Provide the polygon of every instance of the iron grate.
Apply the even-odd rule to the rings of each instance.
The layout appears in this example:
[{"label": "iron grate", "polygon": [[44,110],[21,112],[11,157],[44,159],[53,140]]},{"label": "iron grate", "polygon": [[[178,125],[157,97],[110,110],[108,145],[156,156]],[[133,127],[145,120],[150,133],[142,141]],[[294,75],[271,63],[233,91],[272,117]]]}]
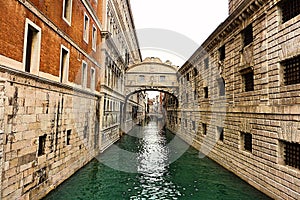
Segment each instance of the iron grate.
[{"label": "iron grate", "polygon": [[286,60],[282,62],[282,64],[284,67],[284,81],[285,85],[289,85],[296,84],[300,83],[300,56],[297,56],[297,57],[289,59]]},{"label": "iron grate", "polygon": [[297,143],[293,143],[285,142],[284,155],[285,164],[291,166],[295,168],[300,169],[300,144]]},{"label": "iron grate", "polygon": [[300,0],[283,0],[280,5],[282,13],[282,21],[285,22],[291,19],[300,14]]}]

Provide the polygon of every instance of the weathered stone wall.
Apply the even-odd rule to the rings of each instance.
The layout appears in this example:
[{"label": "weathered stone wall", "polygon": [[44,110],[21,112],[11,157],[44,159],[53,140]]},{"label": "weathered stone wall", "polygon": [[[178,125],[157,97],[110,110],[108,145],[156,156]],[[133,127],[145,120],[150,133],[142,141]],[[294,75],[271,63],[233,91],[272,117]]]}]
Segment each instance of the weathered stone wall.
[{"label": "weathered stone wall", "polygon": [[[282,22],[281,10],[276,1],[252,2],[256,4],[249,9],[243,7],[241,15],[230,16],[212,35],[203,45],[203,49],[198,50],[179,71],[181,75],[180,80],[180,106],[177,112],[178,124],[170,120],[167,127],[177,132],[180,136],[202,152],[252,185],[275,199],[300,199],[300,169],[285,164],[283,147],[285,142],[299,144],[300,109],[299,84],[288,85],[284,84],[284,78],[282,61],[300,55],[299,41],[300,35],[299,29],[300,25],[300,19],[299,15],[286,22]],[[244,71],[250,67],[253,71],[253,77],[254,87],[253,91],[245,91],[245,81],[243,77]],[[253,42],[246,47],[243,43],[243,31],[250,23],[253,28]],[[252,151],[245,150],[243,133],[251,133]],[[220,85],[216,80],[221,77],[225,79],[225,96],[219,95]],[[220,48],[225,44],[225,59],[220,61]],[[198,109],[195,109],[194,91],[190,88],[196,87]],[[224,127],[223,138],[219,136],[218,127]],[[169,108],[169,119],[174,116],[173,108]],[[205,98],[204,87],[208,87],[208,97]],[[209,67],[205,67],[205,58],[209,58]],[[195,66],[199,72],[196,76],[192,72]],[[206,124],[206,134],[204,134],[203,124]],[[196,132],[193,126],[193,121],[196,121]],[[186,76],[190,76],[188,81]]]},{"label": "weathered stone wall", "polygon": [[[99,116],[96,116],[97,111],[100,98],[86,92],[62,86],[46,80],[42,80],[30,75],[15,73],[1,67],[0,76],[6,80],[2,86],[1,100],[1,112],[4,107],[4,113],[1,113],[1,124],[4,129],[1,133],[4,145],[3,155],[2,188],[1,193],[2,199],[39,199],[49,192],[87,163],[99,152]],[[41,136],[45,136],[45,142],[42,146]]]}]

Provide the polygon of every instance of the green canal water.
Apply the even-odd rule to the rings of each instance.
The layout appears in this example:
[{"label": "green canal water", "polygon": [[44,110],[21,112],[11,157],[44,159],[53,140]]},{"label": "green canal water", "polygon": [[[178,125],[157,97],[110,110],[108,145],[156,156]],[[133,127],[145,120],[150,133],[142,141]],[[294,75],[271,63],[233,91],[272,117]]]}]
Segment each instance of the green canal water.
[{"label": "green canal water", "polygon": [[148,124],[142,127],[138,126],[131,131],[99,157],[94,159],[70,178],[45,197],[44,200],[65,200],[69,199],[80,200],[90,200],[153,199],[184,199],[188,200],[209,199],[236,200],[243,199],[269,199],[268,197],[216,163],[206,157],[202,158],[199,157],[199,152],[182,141],[177,139],[172,133],[162,131],[159,123],[151,120]]}]

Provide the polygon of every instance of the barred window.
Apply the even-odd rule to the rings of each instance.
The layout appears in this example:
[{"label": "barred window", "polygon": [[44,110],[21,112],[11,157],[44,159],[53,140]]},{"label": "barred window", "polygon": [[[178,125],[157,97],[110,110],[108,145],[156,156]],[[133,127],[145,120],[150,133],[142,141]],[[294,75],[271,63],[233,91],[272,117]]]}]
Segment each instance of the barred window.
[{"label": "barred window", "polygon": [[243,150],[247,151],[252,152],[252,134],[243,132],[241,132],[241,133],[242,142]]},{"label": "barred window", "polygon": [[219,60],[222,61],[225,59],[225,45],[223,45],[223,46],[219,48]]},{"label": "barred window", "polygon": [[297,84],[300,83],[300,55],[294,58],[288,59],[284,61],[281,63],[284,69],[284,84],[287,85]]},{"label": "barred window", "polygon": [[223,127],[217,127],[217,133],[219,137],[220,142],[221,141],[224,141],[224,131]]},{"label": "barred window", "polygon": [[295,17],[300,14],[300,0],[282,0],[279,5],[281,9],[282,15],[282,22],[285,22]]},{"label": "barred window", "polygon": [[284,161],[286,165],[291,166],[295,168],[300,169],[300,144],[296,143],[284,142]]},{"label": "barred window", "polygon": [[252,24],[249,25],[242,31],[243,39],[244,46],[246,46],[252,43],[253,41],[253,31]]},{"label": "barred window", "polygon": [[253,69],[251,68],[247,68],[247,69],[240,73],[242,73],[242,74],[244,89],[245,92],[252,91],[254,90],[254,76]]}]

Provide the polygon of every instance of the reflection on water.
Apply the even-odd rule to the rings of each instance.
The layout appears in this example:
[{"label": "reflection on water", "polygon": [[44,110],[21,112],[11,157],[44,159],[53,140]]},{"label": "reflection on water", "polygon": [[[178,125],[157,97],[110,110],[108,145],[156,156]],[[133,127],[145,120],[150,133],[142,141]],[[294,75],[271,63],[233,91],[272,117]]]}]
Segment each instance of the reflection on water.
[{"label": "reflection on water", "polygon": [[[179,149],[187,146],[183,141],[175,143],[177,145],[170,145],[171,141],[176,137],[168,131],[164,131],[162,128],[164,124],[160,121],[152,120],[144,126],[136,126],[131,133],[122,137],[118,143],[104,153],[100,155],[99,160],[95,159],[56,189],[44,199],[61,200],[71,199],[106,200],[130,199],[134,200],[147,199],[185,199],[189,200],[208,199],[226,199],[230,200],[237,199],[270,199],[249,185],[208,158],[199,159],[199,152],[193,148],[189,148],[179,159],[170,164],[172,157]],[[112,164],[126,170],[118,170],[107,166],[104,164]],[[125,171],[134,168],[135,173],[130,173]],[[122,154],[118,150],[122,148]]]}]

